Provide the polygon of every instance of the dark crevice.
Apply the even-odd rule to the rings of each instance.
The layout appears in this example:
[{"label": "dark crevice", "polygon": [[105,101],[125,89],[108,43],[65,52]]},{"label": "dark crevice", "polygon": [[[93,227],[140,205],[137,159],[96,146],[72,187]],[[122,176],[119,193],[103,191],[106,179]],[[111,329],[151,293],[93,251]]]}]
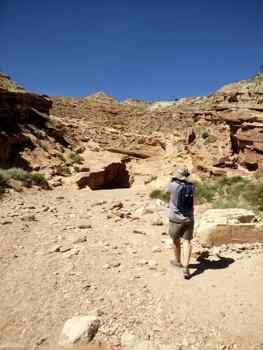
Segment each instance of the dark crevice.
[{"label": "dark crevice", "polygon": [[240,150],[240,147],[239,142],[236,136],[236,133],[238,129],[238,127],[231,125],[230,128],[230,137],[231,147],[233,154],[238,154]]}]

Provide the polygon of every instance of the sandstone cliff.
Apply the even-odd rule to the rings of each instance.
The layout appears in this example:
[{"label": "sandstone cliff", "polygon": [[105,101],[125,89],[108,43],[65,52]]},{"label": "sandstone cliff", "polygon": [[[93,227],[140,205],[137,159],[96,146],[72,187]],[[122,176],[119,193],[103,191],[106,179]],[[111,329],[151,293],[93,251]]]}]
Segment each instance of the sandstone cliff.
[{"label": "sandstone cliff", "polygon": [[[145,101],[130,99],[121,103],[101,92],[87,97],[48,97],[30,93],[15,83],[7,75],[0,75],[0,116],[1,120],[0,141],[0,163],[2,167],[19,166],[30,169],[41,169],[56,174],[56,169],[67,163],[72,166],[67,160],[75,158],[75,151],[81,152],[86,149],[93,151],[108,151],[125,155],[133,160],[145,159],[152,160],[163,160],[159,169],[167,168],[167,174],[176,164],[185,162],[196,171],[208,175],[219,175],[231,172],[244,173],[263,168],[263,74],[258,74],[250,79],[227,85],[207,97],[184,98],[173,101],[161,101],[152,103]],[[140,168],[140,163],[136,162],[136,166]],[[75,170],[71,168],[69,173]]]},{"label": "sandstone cliff", "polygon": [[81,98],[53,97],[52,113],[67,121],[84,142],[94,141],[103,149],[113,149],[128,153],[133,152],[142,152],[149,156],[157,156],[168,157],[172,161],[177,162],[191,155],[194,169],[207,174],[213,173],[222,174],[229,169],[250,170],[263,169],[262,159],[263,91],[263,75],[259,74],[249,80],[227,85],[207,97],[184,98],[179,100],[150,103],[144,101],[130,100],[120,103],[112,98],[100,93],[87,97]]},{"label": "sandstone cliff", "polygon": [[50,111],[52,106],[52,101],[48,97],[29,92],[19,86],[6,75],[0,73],[0,118],[1,122],[0,131],[0,166],[6,168],[13,166],[20,167],[29,170],[45,169],[56,162],[56,156],[69,146],[71,142],[63,125],[63,124],[50,115]]}]

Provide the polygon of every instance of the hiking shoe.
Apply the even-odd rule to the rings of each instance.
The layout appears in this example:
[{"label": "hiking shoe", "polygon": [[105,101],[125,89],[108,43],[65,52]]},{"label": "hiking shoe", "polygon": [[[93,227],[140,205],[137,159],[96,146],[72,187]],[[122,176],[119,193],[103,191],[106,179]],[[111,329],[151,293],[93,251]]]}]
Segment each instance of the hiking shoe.
[{"label": "hiking shoe", "polygon": [[183,267],[181,263],[174,260],[171,260],[170,262],[172,266],[179,268],[182,268]]},{"label": "hiking shoe", "polygon": [[184,279],[189,279],[190,277],[190,273],[188,268],[184,268],[183,271],[183,275]]}]

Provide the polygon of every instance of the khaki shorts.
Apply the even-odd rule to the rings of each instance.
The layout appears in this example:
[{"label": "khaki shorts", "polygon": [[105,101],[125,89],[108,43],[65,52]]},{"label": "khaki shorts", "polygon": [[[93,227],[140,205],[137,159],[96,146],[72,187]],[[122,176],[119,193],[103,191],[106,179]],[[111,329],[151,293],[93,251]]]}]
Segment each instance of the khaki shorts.
[{"label": "khaki shorts", "polygon": [[181,238],[185,239],[186,240],[191,240],[193,237],[194,226],[194,222],[184,223],[175,223],[170,221],[169,224],[169,234],[173,241],[174,242]]}]

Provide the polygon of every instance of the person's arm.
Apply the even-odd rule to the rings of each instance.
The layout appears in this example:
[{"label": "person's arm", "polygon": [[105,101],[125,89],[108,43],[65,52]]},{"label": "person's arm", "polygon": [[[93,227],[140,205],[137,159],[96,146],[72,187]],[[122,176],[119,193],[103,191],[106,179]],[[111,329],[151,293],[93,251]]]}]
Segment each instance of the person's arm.
[{"label": "person's arm", "polygon": [[170,195],[171,193],[170,188],[170,184],[165,188],[164,195],[164,201],[167,203],[169,203],[170,199]]}]

